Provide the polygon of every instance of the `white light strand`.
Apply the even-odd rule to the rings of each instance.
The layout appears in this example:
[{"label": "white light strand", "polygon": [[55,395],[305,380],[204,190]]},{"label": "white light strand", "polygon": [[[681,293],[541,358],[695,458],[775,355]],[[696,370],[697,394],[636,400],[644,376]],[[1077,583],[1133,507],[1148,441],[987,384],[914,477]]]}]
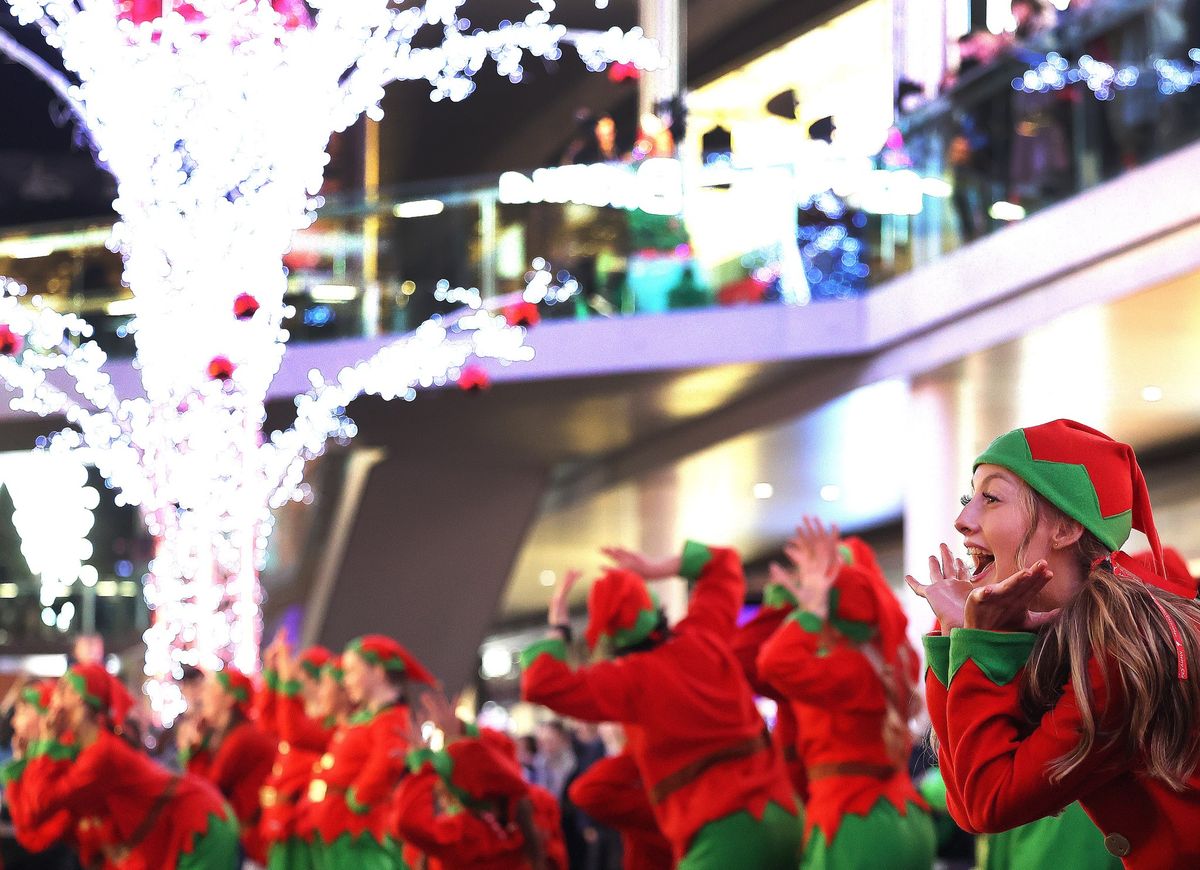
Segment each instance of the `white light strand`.
[{"label": "white light strand", "polygon": [[[549,20],[555,3],[537,0],[525,18],[482,31],[459,14],[464,0],[431,0],[399,9],[387,0],[190,0],[166,0],[167,13],[131,18],[146,0],[6,0],[20,23],[37,25],[72,77],[68,97],[91,136],[98,158],[117,179],[116,222],[110,246],[124,258],[124,280],[134,293],[132,333],[145,399],[117,401],[87,324],[38,304],[19,305],[6,289],[2,304],[28,345],[18,357],[0,358],[0,375],[17,393],[13,407],[65,418],[74,428],[59,434],[57,449],[83,449],[129,503],[138,505],[159,542],[146,592],[155,620],[146,637],[148,690],[158,715],[170,721],[179,701],[168,680],[187,662],[211,667],[228,660],[250,670],[256,665],[260,596],[256,572],[271,525],[269,509],[301,491],[303,462],[320,452],[327,438],[349,439],[354,425],[344,418],[345,403],[364,391],[409,398],[418,387],[446,379],[471,354],[521,359],[515,334],[482,314],[458,332],[435,324],[364,364],[351,366],[298,404],[297,426],[273,440],[262,441],[265,395],[286,351],[283,257],[295,232],[313,223],[331,135],[352,125],[363,112],[378,119],[385,85],[397,80],[426,81],[433,99],[463,99],[475,88],[472,79],[490,60],[500,75],[519,80],[524,57],[559,59],[562,44],[572,44],[591,70],[612,62],[658,65],[658,54],[639,31],[569,32]],[[249,292],[258,305],[251,317],[233,317],[234,300]]]},{"label": "white light strand", "polygon": [[1023,93],[1045,93],[1062,90],[1072,84],[1083,83],[1099,101],[1113,100],[1118,92],[1137,86],[1143,75],[1151,71],[1156,75],[1158,92],[1166,96],[1184,92],[1200,83],[1200,49],[1193,48],[1188,51],[1187,60],[1169,59],[1157,59],[1145,66],[1131,65],[1117,67],[1084,54],[1075,65],[1056,52],[1049,52],[1043,61],[1012,80],[1012,88]]}]

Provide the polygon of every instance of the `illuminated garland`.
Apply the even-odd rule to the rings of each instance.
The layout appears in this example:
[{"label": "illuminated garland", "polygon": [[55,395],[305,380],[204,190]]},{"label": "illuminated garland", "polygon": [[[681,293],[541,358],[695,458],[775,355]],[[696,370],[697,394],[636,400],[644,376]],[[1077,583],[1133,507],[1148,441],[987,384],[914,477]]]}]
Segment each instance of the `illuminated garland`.
[{"label": "illuminated garland", "polygon": [[283,258],[295,232],[312,225],[332,133],[348,128],[363,113],[378,119],[385,85],[398,80],[428,82],[432,99],[462,100],[474,90],[473,77],[490,59],[499,74],[519,81],[526,56],[556,60],[570,43],[590,70],[612,62],[657,65],[656,49],[639,31],[573,32],[550,21],[554,0],[535,0],[526,18],[483,31],[458,14],[464,0],[432,0],[399,8],[386,0],[166,0],[125,0],[7,0],[21,24],[36,24],[73,79],[55,71],[0,31],[0,50],[50,84],[88,130],[98,158],[118,182],[111,248],[124,258],[124,280],[134,293],[132,334],[145,398],[120,400],[103,372],[104,355],[88,338],[87,324],[38,304],[18,305],[19,291],[6,287],[3,302],[24,348],[0,361],[0,375],[17,391],[15,406],[46,415],[63,414],[74,428],[59,435],[57,449],[85,450],[130,504],[138,504],[159,545],[145,593],[154,618],[146,637],[148,689],[156,711],[170,721],[179,703],[169,679],[183,665],[256,667],[260,625],[257,569],[270,528],[270,509],[303,492],[302,467],[330,438],[347,439],[354,432],[342,409],[364,391],[394,398],[448,378],[470,354],[523,359],[518,333],[479,311],[457,322],[458,333],[433,322],[370,361],[351,366],[298,401],[296,427],[262,441],[265,395],[286,350]]},{"label": "illuminated garland", "polygon": [[[1061,90],[1072,84],[1084,83],[1097,99],[1104,101],[1114,99],[1117,92],[1135,87],[1142,78],[1146,69],[1137,65],[1117,67],[1086,54],[1081,56],[1077,64],[1072,64],[1056,52],[1049,52],[1043,61],[1012,80],[1012,89],[1025,93],[1047,93]],[[1194,48],[1188,51],[1188,60],[1158,59],[1153,62],[1152,68],[1157,77],[1157,86],[1160,93],[1166,95],[1181,93],[1200,83],[1200,49]]]}]

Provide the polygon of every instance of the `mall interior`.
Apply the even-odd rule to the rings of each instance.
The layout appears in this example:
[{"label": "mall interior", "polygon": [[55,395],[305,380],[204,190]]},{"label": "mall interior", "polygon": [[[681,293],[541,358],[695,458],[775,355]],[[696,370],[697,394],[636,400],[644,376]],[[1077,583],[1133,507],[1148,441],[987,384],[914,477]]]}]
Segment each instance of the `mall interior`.
[{"label": "mall interior", "polygon": [[[517,85],[483,71],[469,100],[433,102],[420,83],[389,88],[381,120],[362,120],[334,139],[316,222],[296,234],[286,259],[290,342],[268,394],[267,430],[288,425],[311,370],[333,373],[455,307],[447,288],[474,287],[485,301],[521,291],[530,270],[546,269],[576,293],[541,302],[527,334],[533,360],[485,367],[482,382],[437,384],[404,402],[364,396],[345,409],[358,433],[309,464],[307,497],[279,508],[262,571],[262,633],[338,647],[366,631],[399,637],[481,720],[526,732],[543,713],[520,702],[518,653],[543,632],[550,589],[569,568],[596,573],[608,544],[667,554],[690,538],[736,547],[749,571],[751,606],[799,518],[814,514],[871,543],[896,590],[953,531],[972,458],[995,436],[1015,427],[1067,416],[1135,445],[1146,471],[1161,537],[1200,567],[1200,197],[1199,10],[1156,0],[1056,0],[1053,27],[1016,37],[1009,0],[638,0],[561,4],[571,27],[642,26],[663,49],[662,68],[587,71],[571,58],[533,63]],[[95,467],[59,475],[28,450],[65,421],[6,407],[0,413],[0,671],[60,674],[80,637],[99,638],[113,662],[137,672],[153,617],[141,593],[156,541]],[[130,339],[133,298],[111,247],[113,184],[25,70],[6,65],[0,95],[17,123],[0,129],[0,272],[92,324],[116,385],[137,383]],[[41,572],[64,552],[79,568],[76,581],[48,588]],[[924,604],[903,590],[914,636],[929,628]],[[479,19],[508,15],[509,0],[474,0]]]}]

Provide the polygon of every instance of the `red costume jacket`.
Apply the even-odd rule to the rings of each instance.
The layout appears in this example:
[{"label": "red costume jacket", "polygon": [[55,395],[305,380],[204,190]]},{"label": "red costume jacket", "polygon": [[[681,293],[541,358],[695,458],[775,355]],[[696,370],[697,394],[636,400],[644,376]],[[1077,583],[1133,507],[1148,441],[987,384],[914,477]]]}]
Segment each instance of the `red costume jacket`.
[{"label": "red costume jacket", "polygon": [[278,686],[269,679],[259,697],[264,701],[260,711],[260,725],[278,741],[273,765],[260,793],[262,812],[260,827],[261,837],[268,846],[295,837],[311,842],[314,831],[312,821],[306,818],[313,806],[305,800],[310,781],[320,771],[319,762],[327,747],[334,729],[312,720],[305,714],[303,700],[288,686]]},{"label": "red costume jacket", "polygon": [[[761,648],[794,609],[794,603],[786,600],[768,601],[765,595],[763,607],[753,617],[739,628],[733,640],[733,651],[755,693],[774,701],[777,706],[776,722],[772,737],[784,761],[794,789],[803,803],[808,799],[807,772],[799,751],[799,727],[792,706],[784,695],[760,676],[757,661]],[[772,584],[767,591],[780,588]]]},{"label": "red costume jacket", "polygon": [[758,661],[759,674],[790,700],[800,731],[799,752],[809,774],[809,797],[806,807],[806,838],[814,826],[821,829],[827,843],[832,842],[845,814],[867,815],[882,797],[905,815],[909,803],[928,809],[914,788],[906,768],[890,756],[882,734],[888,704],[882,681],[874,666],[858,645],[813,615],[796,611],[788,617],[762,649]]},{"label": "red costume jacket", "polygon": [[[1056,783],[1048,779],[1048,765],[1074,748],[1079,740],[1081,714],[1069,682],[1056,706],[1032,726],[1021,713],[1018,698],[1021,675],[1037,635],[954,629],[949,636],[927,636],[925,642],[929,667],[926,678],[928,708],[939,742],[939,758],[947,789],[948,808],[958,825],[971,832],[995,832],[1009,829],[1058,812],[1077,799],[1105,837],[1105,846],[1135,870],[1200,867],[1200,775],[1193,773],[1184,792],[1179,793],[1139,773],[1137,759],[1127,758],[1120,749],[1096,747],[1072,773]],[[1113,673],[1105,680],[1098,663],[1090,664],[1092,694],[1101,729],[1122,725],[1122,703]],[[1174,658],[1164,658],[1163,667],[1174,673]]]},{"label": "red costume jacket", "polygon": [[333,732],[328,749],[317,764],[320,769],[309,784],[308,799],[314,831],[326,842],[331,842],[345,832],[355,837],[365,833],[381,843],[388,835],[392,793],[406,773],[406,756],[408,751],[409,713],[405,705],[394,705],[375,712],[360,712]]},{"label": "red costume jacket", "polygon": [[671,846],[660,830],[636,764],[626,752],[596,762],[572,782],[568,791],[570,801],[583,812],[600,823],[619,831],[623,841],[623,870],[658,870],[672,866]]},{"label": "red costume jacket", "polygon": [[214,751],[194,755],[187,763],[188,772],[205,779],[214,785],[229,802],[239,822],[240,839],[247,855],[258,863],[266,864],[266,845],[261,836],[260,826],[261,798],[260,793],[270,771],[275,754],[276,742],[254,722],[242,721],[229,730]]},{"label": "red costume jacket", "polygon": [[118,847],[127,846],[159,804],[158,816],[144,837],[119,859],[110,852],[104,866],[126,870],[174,870],[180,855],[191,853],[197,836],[206,832],[213,817],[223,818],[229,809],[213,786],[191,775],[174,775],[112,734],[103,732],[93,744],[83,749],[68,748],[72,761],[65,769],[53,748],[43,745],[32,752],[23,774],[22,799],[30,825],[43,825],[65,810],[76,820],[93,819],[106,830],[105,841]]},{"label": "red costume jacket", "polygon": [[657,648],[575,670],[567,665],[565,643],[554,638],[534,645],[523,654],[522,696],[571,717],[592,721],[619,721],[627,727],[628,747],[652,796],[658,820],[678,859],[685,854],[695,833],[704,825],[743,810],[760,819],[770,800],[795,813],[795,797],[780,759],[768,737],[753,700],[753,694],[730,648],[746,584],[736,552],[689,543],[684,552],[682,574],[697,579],[687,616]]},{"label": "red costume jacket", "polygon": [[[30,853],[42,852],[60,842],[65,843],[76,852],[84,866],[101,866],[104,861],[103,852],[105,847],[112,844],[112,834],[104,820],[98,817],[77,818],[65,809],[38,823],[34,823],[24,796],[23,775],[27,761],[23,759],[9,762],[0,773],[0,780],[4,787],[4,800],[9,809],[17,842]],[[55,777],[64,775],[71,762],[63,754],[64,747],[56,747],[42,764],[58,766]]]}]

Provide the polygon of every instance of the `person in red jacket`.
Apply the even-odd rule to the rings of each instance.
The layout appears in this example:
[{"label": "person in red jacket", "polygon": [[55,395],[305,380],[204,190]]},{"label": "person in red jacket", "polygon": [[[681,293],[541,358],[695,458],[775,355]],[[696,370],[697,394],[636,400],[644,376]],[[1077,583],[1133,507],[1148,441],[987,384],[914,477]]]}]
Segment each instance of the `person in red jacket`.
[{"label": "person in red jacket", "polygon": [[[1200,750],[1200,611],[1192,578],[1168,578],[1144,479],[1132,448],[1078,422],[1060,420],[1007,433],[993,442],[975,461],[972,488],[955,523],[975,564],[973,572],[943,544],[939,556],[930,558],[930,584],[907,578],[913,590],[927,599],[941,628],[927,638],[927,696],[950,812],[961,827],[972,832],[999,832],[1059,812],[1076,800],[1104,835],[1107,849],[1136,870],[1200,866],[1200,778],[1195,771]],[[1144,532],[1153,554],[1154,571],[1119,551],[1133,528]]]},{"label": "person in red jacket", "polygon": [[275,741],[248,716],[254,705],[254,689],[250,678],[236,669],[228,667],[207,674],[201,696],[201,712],[207,732],[204,736],[204,751],[189,755],[185,752],[183,759],[186,771],[212,783],[230,803],[238,820],[242,845],[247,856],[259,864],[266,864],[266,847],[260,832],[260,792],[271,769],[276,747]]},{"label": "person in red jacket", "polygon": [[318,711],[322,668],[332,659],[328,650],[319,646],[306,649],[298,658],[294,658],[282,633],[264,653],[263,687],[259,693],[259,724],[276,742],[276,752],[272,768],[260,792],[261,814],[260,835],[267,848],[268,870],[312,870],[311,844],[298,835],[300,800],[307,788],[314,768],[325,751],[334,723],[320,720],[328,717]]},{"label": "person in red jacket", "polygon": [[[744,594],[744,577],[736,552],[688,542],[682,555],[655,561],[621,549],[604,551],[618,564],[593,584],[589,597],[588,645],[593,649],[604,643],[616,652],[616,659],[573,670],[567,663],[567,594],[580,575],[572,571],[556,591],[550,609],[551,636],[523,652],[522,697],[566,715],[589,721],[618,721],[627,729],[629,751],[640,770],[657,817],[680,868],[794,868],[799,856],[800,825],[796,800],[782,762],[755,707],[752,691],[730,648]],[[643,581],[679,575],[696,580],[686,618],[670,631]]]},{"label": "person in red jacket", "polygon": [[65,811],[76,825],[87,819],[104,833],[99,857],[89,863],[111,870],[158,868],[165,870],[234,870],[238,865],[237,825],[231,811],[213,787],[195,776],[171,774],[113,732],[120,727],[131,701],[125,689],[99,665],[77,664],[58,682],[48,715],[44,718],[38,743],[31,747],[22,776],[22,799],[30,826],[43,825]]},{"label": "person in red jacket", "polygon": [[602,758],[573,780],[568,789],[568,796],[573,804],[594,820],[619,832],[623,843],[622,870],[659,870],[672,866],[671,844],[662,834],[636,763],[626,750],[616,754]]},{"label": "person in red jacket", "polygon": [[440,752],[420,747],[409,752],[409,775],[396,794],[395,823],[399,838],[426,854],[431,870],[451,870],[470,867],[474,870],[549,870],[550,866],[535,819],[528,786],[515,763],[493,747],[490,740],[480,737],[446,735],[451,740]]},{"label": "person in red jacket", "polygon": [[408,702],[413,683],[433,685],[433,676],[398,642],[382,635],[367,635],[350,642],[342,655],[345,689],[358,711],[333,733],[328,750],[320,762],[321,772],[310,782],[308,794],[318,843],[314,852],[319,870],[393,870],[404,867],[400,846],[390,834],[391,795],[405,774],[411,730]]},{"label": "person in red jacket", "polygon": [[761,649],[758,661],[759,676],[788,698],[799,726],[801,755],[809,777],[803,869],[812,870],[868,870],[885,866],[894,870],[925,870],[932,865],[937,845],[929,809],[911,782],[907,765],[913,742],[907,722],[916,711],[917,654],[906,638],[907,619],[865,542],[854,538],[840,542],[836,530],[807,517],[786,549],[795,571],[773,571],[773,577],[784,584],[799,604]]}]

